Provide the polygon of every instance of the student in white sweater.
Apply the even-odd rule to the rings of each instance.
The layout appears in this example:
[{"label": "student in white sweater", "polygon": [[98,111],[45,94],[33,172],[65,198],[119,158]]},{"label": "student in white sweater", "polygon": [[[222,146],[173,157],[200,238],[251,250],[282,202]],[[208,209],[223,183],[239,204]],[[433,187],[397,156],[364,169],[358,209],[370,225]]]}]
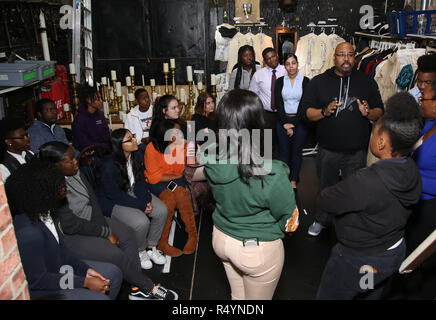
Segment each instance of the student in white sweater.
[{"label": "student in white sweater", "polygon": [[148,92],[144,88],[140,88],[135,91],[135,97],[138,104],[127,114],[124,125],[124,128],[128,129],[132,134],[134,134],[139,144],[147,143],[149,139],[149,130],[150,130],[153,112],[152,108],[150,108],[151,102]]}]

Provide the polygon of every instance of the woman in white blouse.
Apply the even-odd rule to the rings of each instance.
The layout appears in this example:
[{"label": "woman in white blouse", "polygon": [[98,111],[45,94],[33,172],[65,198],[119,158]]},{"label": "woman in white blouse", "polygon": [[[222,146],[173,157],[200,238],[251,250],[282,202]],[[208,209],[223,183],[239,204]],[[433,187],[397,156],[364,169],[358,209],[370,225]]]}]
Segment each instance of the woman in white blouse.
[{"label": "woman in white blouse", "polygon": [[284,58],[284,66],[288,74],[277,79],[275,87],[275,99],[276,105],[279,115],[279,121],[277,124],[277,130],[279,142],[280,154],[280,159],[288,165],[291,171],[290,178],[291,183],[294,189],[299,179],[299,172],[301,167],[302,157],[302,150],[305,140],[307,131],[299,111],[299,105],[303,95],[304,89],[309,81],[309,79],[298,73],[298,59],[294,54],[290,54]]},{"label": "woman in white blouse", "polygon": [[240,47],[238,51],[238,62],[233,68],[230,78],[229,90],[236,89],[248,89],[250,84],[251,79],[256,71],[262,67],[256,63],[255,57],[255,53],[253,47],[249,45],[245,45]]}]

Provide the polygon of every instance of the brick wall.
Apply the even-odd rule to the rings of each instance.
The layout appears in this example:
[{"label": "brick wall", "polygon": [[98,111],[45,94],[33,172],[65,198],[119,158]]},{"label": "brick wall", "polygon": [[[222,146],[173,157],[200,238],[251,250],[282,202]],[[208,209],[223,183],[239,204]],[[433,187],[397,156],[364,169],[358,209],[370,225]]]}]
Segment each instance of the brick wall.
[{"label": "brick wall", "polygon": [[28,286],[21,262],[11,216],[8,205],[3,183],[0,175],[0,300],[29,300]]}]

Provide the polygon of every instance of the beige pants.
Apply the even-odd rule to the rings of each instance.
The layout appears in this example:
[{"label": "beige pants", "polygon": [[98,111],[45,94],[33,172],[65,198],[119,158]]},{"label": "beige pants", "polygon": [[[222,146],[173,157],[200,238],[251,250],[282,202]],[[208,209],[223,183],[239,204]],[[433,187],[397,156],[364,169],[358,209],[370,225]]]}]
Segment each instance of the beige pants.
[{"label": "beige pants", "polygon": [[280,277],[284,262],[284,247],[281,239],[265,242],[259,242],[259,246],[248,246],[244,247],[242,241],[233,238],[223,233],[214,226],[213,231],[212,245],[216,254],[222,261],[230,284],[232,300],[271,300]]}]

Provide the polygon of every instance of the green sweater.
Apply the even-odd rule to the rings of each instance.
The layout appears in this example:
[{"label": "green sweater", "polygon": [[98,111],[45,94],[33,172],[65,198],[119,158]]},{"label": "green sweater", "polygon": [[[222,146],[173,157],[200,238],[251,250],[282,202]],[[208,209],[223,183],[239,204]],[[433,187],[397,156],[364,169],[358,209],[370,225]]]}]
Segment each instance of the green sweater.
[{"label": "green sweater", "polygon": [[263,185],[260,179],[249,178],[249,185],[243,183],[239,176],[236,164],[206,164],[204,172],[212,189],[213,195],[216,201],[216,208],[213,214],[214,226],[226,234],[238,240],[255,237],[262,241],[271,241],[284,237],[286,221],[291,217],[296,205],[295,197],[289,179],[289,168],[282,161],[272,160],[271,175],[264,176]]}]

